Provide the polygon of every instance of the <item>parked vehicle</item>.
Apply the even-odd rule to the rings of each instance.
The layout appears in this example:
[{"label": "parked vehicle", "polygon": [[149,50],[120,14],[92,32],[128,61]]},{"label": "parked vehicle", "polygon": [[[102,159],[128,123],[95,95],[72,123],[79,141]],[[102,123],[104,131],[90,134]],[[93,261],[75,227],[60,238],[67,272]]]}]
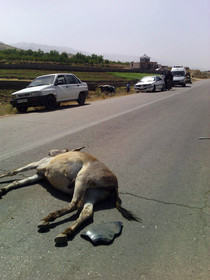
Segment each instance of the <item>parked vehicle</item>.
[{"label": "parked vehicle", "polygon": [[52,74],[48,75],[40,76],[33,80],[26,88],[13,93],[10,102],[12,106],[16,108],[20,112],[27,112],[28,107],[45,106],[47,110],[52,110],[56,108],[60,103],[73,100],[77,101],[79,105],[84,105],[86,98],[88,94],[88,87],[86,83],[82,81],[73,74],[63,73],[59,73],[57,74]]},{"label": "parked vehicle", "polygon": [[159,90],[163,91],[165,87],[164,78],[163,78],[160,76],[144,76],[139,82],[134,85],[134,89],[136,92],[145,91],[151,91],[156,92],[154,91]]},{"label": "parked vehicle", "polygon": [[186,86],[186,69],[182,66],[174,66],[171,70],[171,72],[173,76],[173,86],[176,85]]}]

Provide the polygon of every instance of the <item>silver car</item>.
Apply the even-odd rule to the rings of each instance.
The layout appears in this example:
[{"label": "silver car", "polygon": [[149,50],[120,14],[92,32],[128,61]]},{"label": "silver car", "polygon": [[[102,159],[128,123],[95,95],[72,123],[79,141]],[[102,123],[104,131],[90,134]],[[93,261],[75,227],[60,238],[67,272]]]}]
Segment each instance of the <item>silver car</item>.
[{"label": "silver car", "polygon": [[145,91],[151,91],[156,92],[154,91],[159,90],[163,91],[165,87],[164,77],[158,76],[144,76],[139,82],[134,85],[134,89],[136,92]]}]

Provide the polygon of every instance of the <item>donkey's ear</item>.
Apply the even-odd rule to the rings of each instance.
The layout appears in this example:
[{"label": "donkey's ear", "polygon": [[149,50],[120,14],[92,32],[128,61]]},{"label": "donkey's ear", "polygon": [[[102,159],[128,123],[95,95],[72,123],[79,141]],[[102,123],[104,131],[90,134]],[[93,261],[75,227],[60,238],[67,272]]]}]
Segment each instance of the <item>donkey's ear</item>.
[{"label": "donkey's ear", "polygon": [[83,147],[76,148],[71,151],[79,151],[85,148],[85,146],[81,146]]}]

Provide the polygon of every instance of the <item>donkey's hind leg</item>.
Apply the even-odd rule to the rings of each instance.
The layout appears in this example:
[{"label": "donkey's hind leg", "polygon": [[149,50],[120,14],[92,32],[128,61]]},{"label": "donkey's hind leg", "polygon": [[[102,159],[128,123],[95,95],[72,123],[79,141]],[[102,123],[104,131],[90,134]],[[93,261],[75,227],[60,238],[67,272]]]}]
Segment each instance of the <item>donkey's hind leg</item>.
[{"label": "donkey's hind leg", "polygon": [[6,186],[0,189],[0,198],[3,194],[4,195],[9,191],[13,189],[15,189],[24,185],[31,184],[40,180],[44,178],[42,177],[44,176],[37,174],[34,175],[18,181],[14,181]]},{"label": "donkey's hind leg", "polygon": [[76,210],[77,209],[77,205],[73,200],[71,203],[64,208],[57,210],[56,211],[51,213],[47,216],[41,220],[42,221],[38,224],[38,228],[41,230],[45,230],[49,228],[50,226],[50,222],[52,222],[59,217],[60,217],[68,213],[70,213]]},{"label": "donkey's hind leg", "polygon": [[85,204],[80,214],[78,219],[75,221],[67,228],[60,234],[55,238],[55,242],[56,244],[65,243],[68,241],[68,236],[75,232],[77,228],[87,220],[91,219],[93,215],[93,204],[91,203],[85,203]]},{"label": "donkey's hind leg", "polygon": [[71,201],[66,207],[55,211],[55,212],[50,213],[49,215],[42,219],[40,223],[38,224],[38,228],[42,230],[48,229],[50,226],[50,222],[51,222],[60,217],[79,209],[84,203],[84,198],[86,189],[87,188],[83,187],[83,183],[84,179],[76,179],[75,184],[75,186],[72,200]]},{"label": "donkey's hind leg", "polygon": [[65,243],[68,241],[68,237],[76,232],[79,227],[87,221],[91,219],[92,219],[93,215],[94,207],[95,203],[102,201],[106,199],[110,196],[110,191],[108,190],[97,189],[91,188],[86,191],[85,196],[84,205],[82,210],[77,220],[76,220],[60,234],[55,238],[55,242],[56,244]]}]

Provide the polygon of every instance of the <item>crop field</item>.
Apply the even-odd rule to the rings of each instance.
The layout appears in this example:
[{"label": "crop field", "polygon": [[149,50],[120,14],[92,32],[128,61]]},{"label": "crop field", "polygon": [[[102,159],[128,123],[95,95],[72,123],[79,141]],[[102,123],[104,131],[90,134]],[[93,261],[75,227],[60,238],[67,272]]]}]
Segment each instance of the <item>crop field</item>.
[{"label": "crop field", "polygon": [[[73,74],[77,75],[81,80],[88,81],[113,81],[132,80],[136,79],[139,80],[139,79],[148,74],[142,73],[118,72],[78,72],[74,71]],[[36,70],[14,69],[1,69],[0,72],[0,79],[7,79],[28,80],[32,80],[38,76],[50,74],[55,73],[59,73],[60,71],[37,70]]]},{"label": "crop field", "polygon": [[[59,71],[37,70],[13,69],[1,69],[0,72],[0,79],[9,79],[28,80],[32,80],[38,76],[50,74],[55,73],[59,73],[62,71]],[[73,74],[77,75],[81,80],[88,81],[120,81],[126,79],[130,79],[122,75],[123,76],[118,75],[114,75],[111,71],[110,73],[106,72],[78,72],[74,71]],[[125,73],[120,73],[123,74]]]},{"label": "crop field", "polygon": [[121,78],[128,80],[139,80],[143,77],[147,75],[155,75],[157,74],[152,74],[140,73],[120,72],[110,72],[110,74],[116,77]]}]

